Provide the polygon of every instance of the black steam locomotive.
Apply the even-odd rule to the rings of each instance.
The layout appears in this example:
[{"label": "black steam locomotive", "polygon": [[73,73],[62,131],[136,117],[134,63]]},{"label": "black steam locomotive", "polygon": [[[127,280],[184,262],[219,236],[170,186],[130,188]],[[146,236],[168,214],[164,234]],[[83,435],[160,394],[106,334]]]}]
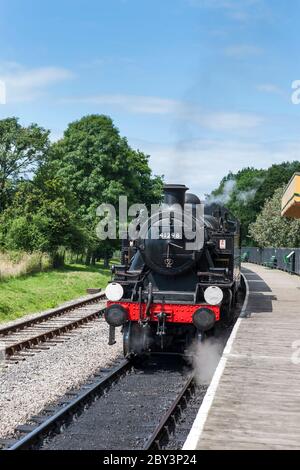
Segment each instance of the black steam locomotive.
[{"label": "black steam locomotive", "polygon": [[115,336],[115,327],[123,326],[124,356],[149,352],[178,352],[183,353],[194,340],[201,341],[207,336],[214,334],[216,327],[222,323],[230,323],[233,319],[235,302],[240,284],[240,231],[239,222],[231,216],[227,209],[215,204],[206,204],[204,212],[199,214],[200,201],[197,196],[186,192],[188,188],[183,185],[164,185],[164,200],[161,208],[140,227],[137,239],[129,242],[123,251],[123,264],[113,267],[114,279],[106,288],[107,302],[105,318],[110,327],[109,343],[113,345]]}]

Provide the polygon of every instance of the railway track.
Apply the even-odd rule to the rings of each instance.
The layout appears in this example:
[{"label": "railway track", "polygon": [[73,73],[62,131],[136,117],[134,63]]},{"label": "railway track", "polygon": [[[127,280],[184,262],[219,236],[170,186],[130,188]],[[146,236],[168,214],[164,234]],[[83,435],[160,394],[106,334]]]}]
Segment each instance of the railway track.
[{"label": "railway track", "polygon": [[195,393],[196,387],[195,377],[192,373],[187,379],[185,383],[172,404],[167,410],[156,427],[152,434],[147,441],[144,446],[143,450],[161,450],[164,446],[168,444],[171,434],[174,433],[178,421],[181,417],[184,410],[187,406],[188,402]]},{"label": "railway track", "polygon": [[[27,355],[31,355],[49,346],[52,342],[56,343],[66,339],[66,333],[98,318],[101,314],[104,308],[103,302],[105,298],[104,293],[98,293],[87,299],[73,302],[65,306],[57,308],[28,319],[0,328],[0,341],[2,353],[8,363],[12,361],[17,362],[21,360],[25,360]],[[57,339],[58,336],[62,336],[62,339]],[[47,346],[42,344],[47,342]]]},{"label": "railway track", "polygon": [[[38,416],[32,416],[27,423],[16,428],[13,440],[0,440],[0,445],[7,450],[32,449],[61,450],[133,450],[180,449],[189,431],[209,384],[197,385],[196,378],[190,366],[179,356],[151,356],[146,362],[139,365],[127,359],[120,359],[109,369],[101,370],[78,390],[69,391],[57,404],[47,408]],[[217,342],[225,344],[232,328],[227,328]],[[242,304],[240,304],[236,314],[241,312]]]},{"label": "railway track", "polygon": [[31,417],[27,424],[19,426],[15,429],[16,439],[4,439],[0,440],[0,444],[4,450],[24,450],[41,448],[45,439],[61,430],[81,414],[87,406],[91,405],[93,401],[104,393],[114,382],[118,380],[131,369],[132,365],[127,359],[123,359],[112,368],[105,370],[94,376],[93,380],[87,383],[80,389],[76,392],[72,391],[66,394],[56,405],[44,409],[41,415]]},{"label": "railway track", "polygon": [[[191,397],[200,390],[196,386],[194,377],[183,363],[178,364],[178,358],[164,359],[164,366],[159,365],[152,360],[142,368],[136,368],[132,362],[126,359],[120,360],[113,368],[100,372],[90,383],[86,384],[77,392],[70,392],[54,408],[48,408],[39,416],[32,417],[27,424],[16,428],[16,439],[2,441],[5,450],[40,449],[145,449],[150,450],[164,448],[175,429],[177,423],[188,404]],[[204,389],[200,392],[204,395]]]}]

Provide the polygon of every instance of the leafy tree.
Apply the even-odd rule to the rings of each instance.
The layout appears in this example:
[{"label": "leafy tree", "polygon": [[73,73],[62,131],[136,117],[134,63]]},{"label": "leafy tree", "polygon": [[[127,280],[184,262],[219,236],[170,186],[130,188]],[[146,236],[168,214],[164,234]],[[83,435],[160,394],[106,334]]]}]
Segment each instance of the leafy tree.
[{"label": "leafy tree", "polygon": [[58,253],[61,248],[65,249],[68,248],[76,252],[84,249],[86,243],[87,235],[81,225],[76,213],[70,205],[71,196],[66,197],[66,191],[59,182],[58,180],[50,181],[45,180],[43,189],[39,188],[34,182],[24,182],[20,184],[14,198],[12,205],[1,214],[0,221],[1,225],[0,240],[2,246],[8,249],[19,250],[23,250],[31,252],[36,250],[49,253],[52,257],[55,265],[58,258]]},{"label": "leafy tree", "polygon": [[300,170],[300,162],[295,161],[293,162],[284,162],[281,164],[273,164],[270,168],[265,170],[261,169],[247,168],[243,169],[235,174],[231,172],[223,178],[218,188],[211,193],[208,197],[208,201],[217,201],[227,206],[230,210],[241,222],[242,242],[248,245],[251,241],[248,234],[248,226],[255,221],[265,202],[268,198],[272,197],[274,193],[283,183],[287,184],[293,173]]},{"label": "leafy tree", "polygon": [[70,124],[61,140],[52,146],[51,153],[51,165],[54,167],[57,175],[71,191],[75,196],[78,203],[79,216],[85,225],[89,234],[87,261],[95,258],[95,254],[99,248],[100,241],[96,238],[95,228],[97,223],[96,216],[96,208],[102,203],[110,203],[117,207],[120,195],[127,195],[129,204],[140,202],[148,204],[158,202],[161,191],[161,178],[152,176],[148,161],[149,157],[141,152],[131,149],[125,137],[120,136],[119,130],[115,127],[111,118],[103,115],[89,115]]},{"label": "leafy tree", "polygon": [[243,169],[236,174],[231,172],[223,178],[218,188],[208,196],[208,201],[215,201],[225,205],[241,222],[241,227],[242,239],[246,240],[249,224],[256,219],[257,212],[253,205],[253,201],[257,190],[263,182],[265,175],[265,170],[259,170],[250,167]]},{"label": "leafy tree", "polygon": [[294,173],[300,171],[300,161],[294,161],[292,162],[284,162],[280,164],[275,164],[270,167],[265,173],[262,183],[258,188],[255,194],[253,201],[253,207],[256,212],[260,211],[264,205],[265,201],[273,195],[276,189],[277,189],[283,185],[288,183]]},{"label": "leafy tree", "polygon": [[44,159],[47,153],[49,146],[49,132],[35,124],[25,127],[20,125],[16,117],[0,120],[0,212],[8,205],[8,201],[15,189],[15,185],[18,180],[34,170]]},{"label": "leafy tree", "polygon": [[272,198],[267,199],[260,214],[258,216],[255,222],[250,225],[249,232],[252,237],[260,247],[296,247],[300,245],[300,220],[297,220],[281,217],[281,200],[285,189],[285,185],[276,190]]},{"label": "leafy tree", "polygon": [[64,138],[54,145],[51,152],[52,160],[58,163],[57,167],[58,175],[64,178],[76,196],[84,213],[94,210],[93,204],[97,205],[103,201],[114,204],[118,204],[118,198],[120,194],[128,196],[130,202],[152,202],[153,198],[157,198],[158,194],[160,178],[151,178],[151,170],[148,163],[148,156],[139,151],[134,151],[128,144],[126,138],[120,136],[119,131],[114,125],[112,119],[103,115],[88,115],[70,124],[64,134]]}]

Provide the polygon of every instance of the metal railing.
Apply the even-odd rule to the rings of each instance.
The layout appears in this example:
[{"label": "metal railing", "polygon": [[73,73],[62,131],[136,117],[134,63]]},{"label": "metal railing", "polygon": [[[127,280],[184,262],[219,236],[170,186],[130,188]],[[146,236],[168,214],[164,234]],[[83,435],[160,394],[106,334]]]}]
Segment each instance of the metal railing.
[{"label": "metal railing", "polygon": [[271,267],[283,270],[288,272],[293,273],[300,275],[300,248],[269,248],[247,247],[242,247],[241,253],[242,261],[246,261],[257,264]]}]

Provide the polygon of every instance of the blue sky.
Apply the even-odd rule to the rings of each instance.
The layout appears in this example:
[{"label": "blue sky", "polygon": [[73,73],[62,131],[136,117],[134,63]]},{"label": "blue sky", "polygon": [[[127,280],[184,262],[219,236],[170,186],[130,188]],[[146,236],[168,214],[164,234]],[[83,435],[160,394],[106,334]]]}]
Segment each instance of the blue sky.
[{"label": "blue sky", "polygon": [[42,1],[36,0],[2,0],[0,22],[0,79],[6,83],[7,103],[0,105],[0,119],[12,115],[18,116],[23,124],[35,122],[51,130],[53,140],[60,137],[69,122],[89,113],[103,113],[111,116],[123,135],[127,136],[132,146],[150,154],[150,163],[155,174],[164,174],[166,182],[184,183],[201,195],[212,190],[229,170],[236,171],[245,166],[265,167],[277,162],[300,158],[300,107],[291,103],[292,82],[300,78],[298,38],[299,34],[300,1],[286,2],[279,0],[62,0]]}]

